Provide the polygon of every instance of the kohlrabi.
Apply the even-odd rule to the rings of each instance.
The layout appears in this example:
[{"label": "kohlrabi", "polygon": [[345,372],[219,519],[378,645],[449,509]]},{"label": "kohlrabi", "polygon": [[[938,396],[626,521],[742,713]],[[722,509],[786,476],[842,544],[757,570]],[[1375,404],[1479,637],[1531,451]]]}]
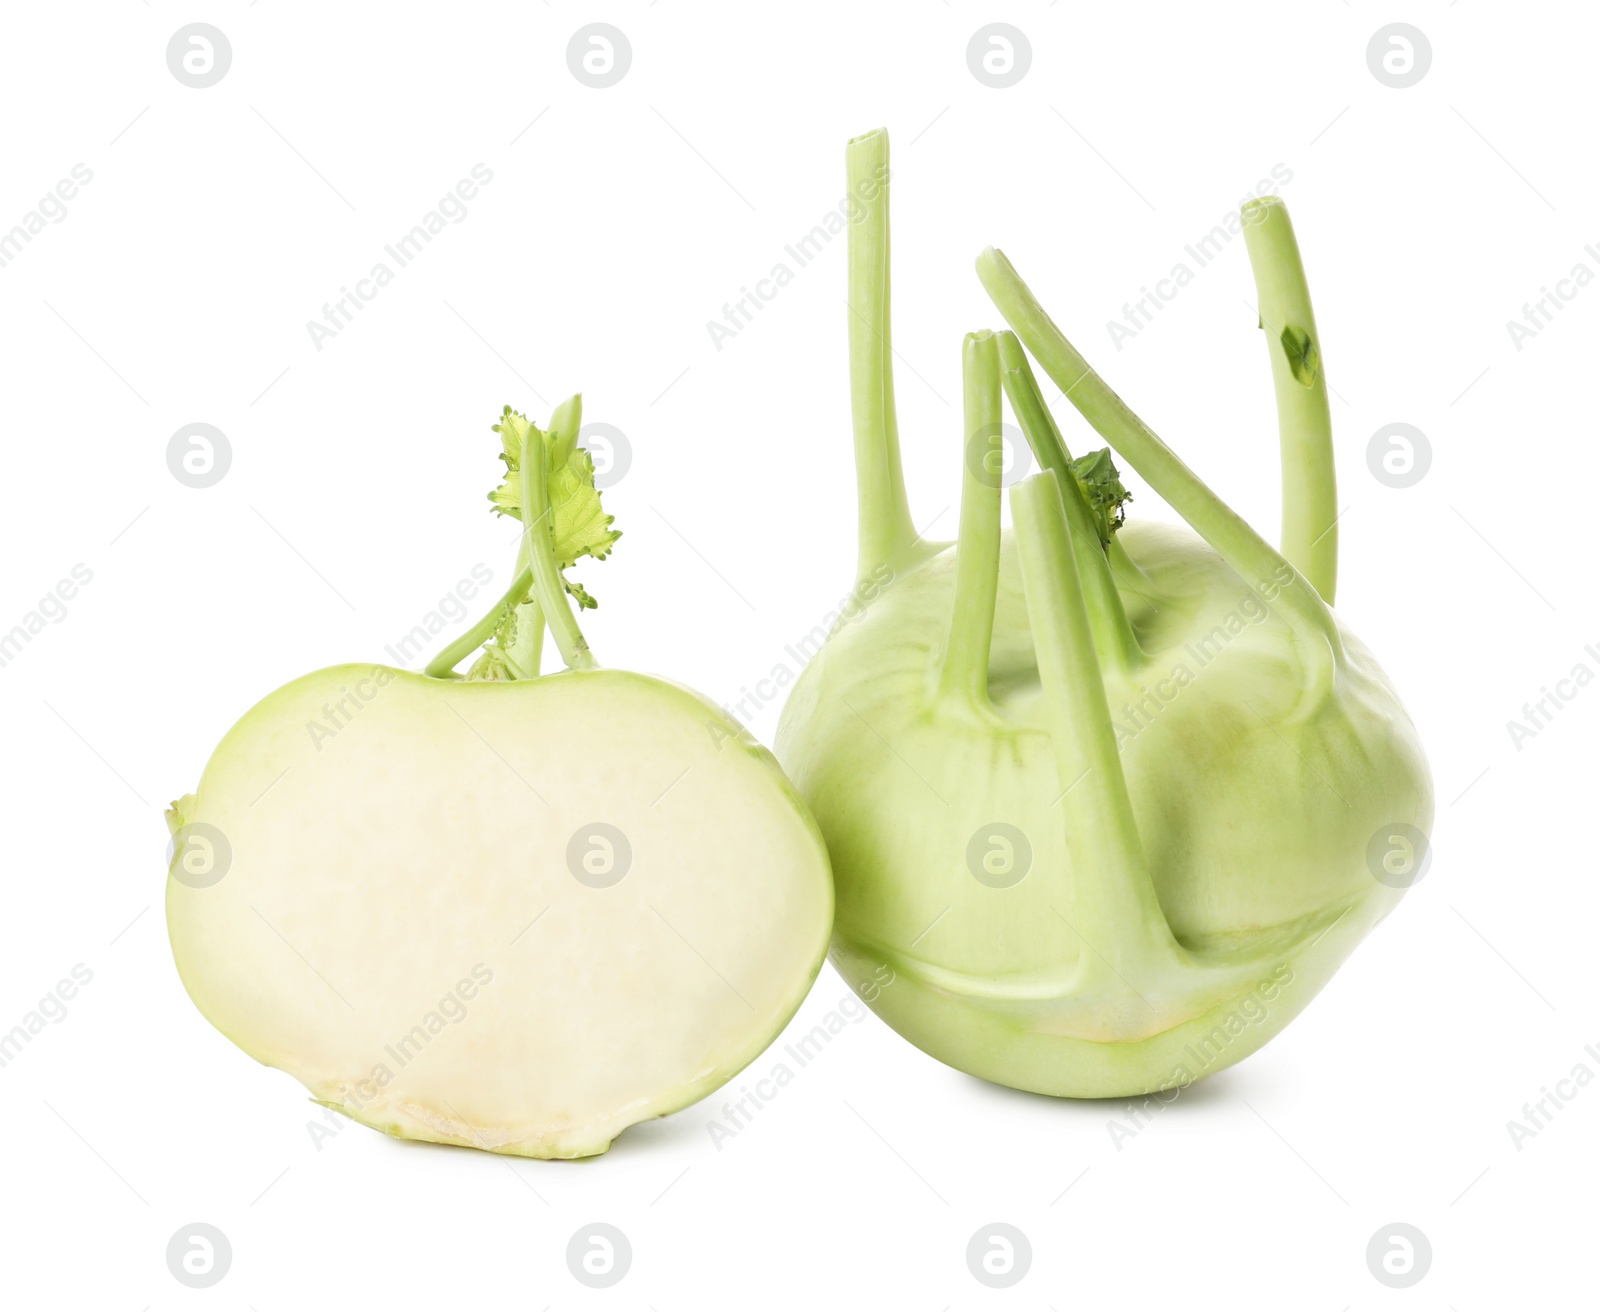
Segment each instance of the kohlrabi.
[{"label": "kohlrabi", "polygon": [[[485,619],[422,674],[369,665],[342,665],[297,679],[257,704],[223,737],[194,792],[174,804],[167,905],[170,936],[182,981],[203,1015],[250,1056],[295,1075],[322,1104],[393,1135],[538,1157],[599,1154],[625,1126],[681,1108],[715,1089],[763,1050],[800,1004],[825,954],[833,901],[825,847],[806,808],[769,754],[713,705],[677,683],[595,665],[567,598],[594,604],[562,571],[582,555],[605,557],[616,537],[602,511],[574,397],[543,431],[507,409],[498,426],[509,471],[494,507],[524,522],[515,581]],[[540,652],[547,623],[569,669],[540,677]],[[492,634],[492,642],[464,681],[455,664]]]},{"label": "kohlrabi", "polygon": [[[1292,1020],[1423,870],[1432,806],[1430,776],[1414,729],[1374,658],[1333,613],[1337,520],[1329,412],[1319,343],[1288,213],[1275,197],[1250,202],[1241,214],[1278,401],[1284,492],[1282,550],[1274,550],[1172,453],[1080,358],[997,250],[978,258],[981,281],[1014,331],[965,339],[964,468],[958,543],[919,539],[903,490],[891,376],[887,184],[887,138],[879,131],[848,146],[848,177],[864,204],[849,233],[849,329],[864,611],[838,629],[796,684],[778,730],[777,752],[827,836],[837,886],[832,960],[854,985],[892,971],[893,986],[868,991],[879,1014],[910,1041],[954,1067],[1015,1088],[1079,1097],[1130,1095],[1180,1086],[1246,1057]],[[1070,460],[1021,345],[1108,443],[1195,532],[1124,518],[1127,497],[1108,452]],[[1002,389],[1043,471],[1011,487],[1012,530],[1001,532]]]}]

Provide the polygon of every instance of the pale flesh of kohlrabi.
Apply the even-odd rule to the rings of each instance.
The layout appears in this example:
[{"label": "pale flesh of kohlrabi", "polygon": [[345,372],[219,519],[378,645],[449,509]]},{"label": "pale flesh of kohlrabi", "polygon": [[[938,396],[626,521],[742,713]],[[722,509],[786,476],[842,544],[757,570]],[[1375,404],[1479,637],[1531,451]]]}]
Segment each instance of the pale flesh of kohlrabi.
[{"label": "pale flesh of kohlrabi", "polygon": [[[849,181],[867,201],[849,233],[849,337],[859,503],[862,614],[839,628],[795,685],[778,730],[776,752],[816,815],[832,854],[837,901],[832,960],[858,986],[891,968],[894,986],[865,994],[888,1024],[941,1061],[998,1083],[1061,1096],[1123,1096],[1183,1085],[1244,1058],[1290,1022],[1401,895],[1433,813],[1430,777],[1414,728],[1373,657],[1333,614],[1337,514],[1328,405],[1317,338],[1295,238],[1280,200],[1252,201],[1242,215],[1278,401],[1284,493],[1282,550],[1274,550],[1172,453],[1083,362],[997,250],[979,257],[979,277],[1015,333],[973,333],[963,345],[965,468],[957,544],[927,543],[915,532],[903,486],[891,380],[887,182],[887,138],[879,131],[849,144]],[[1109,458],[1071,463],[1021,344],[1109,444],[1195,531],[1130,520],[1117,530],[1121,496]],[[999,446],[1002,389],[1043,471],[1011,487],[1013,529],[1002,533]]]},{"label": "pale flesh of kohlrabi", "polygon": [[[167,901],[169,931],[181,978],[203,1015],[250,1056],[294,1075],[325,1105],[392,1135],[545,1158],[599,1154],[628,1125],[681,1108],[714,1090],[765,1049],[799,1005],[824,958],[832,910],[826,850],[806,807],[765,749],[706,700],[673,682],[595,665],[567,597],[593,604],[562,572],[582,555],[604,557],[617,537],[601,509],[574,399],[558,409],[547,434],[508,410],[499,425],[509,477],[493,497],[497,510],[525,521],[515,581],[485,619],[419,675],[380,666],[342,665],[292,681],[250,710],[217,746],[198,787],[168,814],[176,838]],[[537,677],[546,623],[570,669]],[[495,638],[464,681],[453,667],[492,634]]]}]

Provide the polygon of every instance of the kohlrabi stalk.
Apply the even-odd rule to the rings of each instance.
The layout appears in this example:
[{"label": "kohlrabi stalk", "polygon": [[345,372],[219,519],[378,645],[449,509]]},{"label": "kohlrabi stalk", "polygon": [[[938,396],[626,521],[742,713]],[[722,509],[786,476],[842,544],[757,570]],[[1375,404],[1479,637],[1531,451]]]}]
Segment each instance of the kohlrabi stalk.
[{"label": "kohlrabi stalk", "polygon": [[[542,639],[542,618],[538,618],[538,601],[525,601],[533,582],[532,572],[526,563],[524,544],[520,545],[512,583],[496,604],[468,630],[443,650],[425,669],[429,677],[450,678],[461,660],[486,642],[507,619],[519,613],[519,603],[524,613],[531,607],[539,625],[534,632]],[[519,663],[520,677],[535,677],[539,672],[542,643],[526,645]]]},{"label": "kohlrabi stalk", "polygon": [[569,668],[594,668],[596,663],[568,602],[554,554],[550,521],[551,509],[548,491],[545,453],[542,436],[531,428],[523,440],[520,475],[524,530],[523,551],[529,561],[539,602],[564,660]]},{"label": "kohlrabi stalk", "polygon": [[[1098,375],[1054,323],[1002,252],[990,247],[977,260],[978,276],[999,310],[1073,406],[1191,527],[1279,612],[1297,635],[1308,691],[1320,696],[1330,688],[1334,668],[1344,657],[1337,625],[1318,591],[1195,474]],[[1327,475],[1331,485],[1331,460]]]},{"label": "kohlrabi stalk", "polygon": [[1073,545],[1059,473],[1049,472],[1022,480],[1011,489],[1010,499],[1031,628],[1059,780],[1066,784],[1060,805],[1066,848],[1075,870],[1094,870],[1094,877],[1067,879],[1061,891],[1062,915],[1091,950],[1084,963],[1088,974],[1098,961],[1131,989],[1173,969],[1181,954],[1164,916],[1150,874],[1122,767],[1076,556],[1083,550],[1099,555],[1098,539]]},{"label": "kohlrabi stalk", "polygon": [[1302,262],[1287,208],[1279,196],[1267,196],[1248,201],[1241,210],[1243,233],[1257,288],[1259,317],[1268,347],[1278,412],[1282,477],[1281,551],[1330,605],[1334,602],[1337,573],[1337,511],[1330,411],[1320,349]]},{"label": "kohlrabi stalk", "polygon": [[999,461],[993,457],[999,445],[1001,429],[1001,390],[997,344],[992,332],[967,335],[963,345],[964,400],[963,405],[965,459],[959,535],[962,546],[958,555],[950,628],[940,674],[940,694],[948,701],[954,699],[967,710],[988,711],[988,674],[999,565],[1001,505]]},{"label": "kohlrabi stalk", "polygon": [[1072,468],[1073,462],[1037,386],[1032,370],[1015,334],[1008,331],[998,335],[1008,401],[1039,464],[1056,476],[1067,522],[1075,543],[1076,569],[1101,666],[1125,674],[1145,663],[1118,592],[1107,548]]},{"label": "kohlrabi stalk", "polygon": [[[542,430],[506,406],[494,431],[500,432],[507,477],[491,496],[495,511],[524,521],[511,585],[490,610],[466,632],[447,646],[425,669],[429,677],[454,678],[458,662],[493,637],[467,679],[527,679],[540,674],[544,630],[548,626],[570,668],[588,668],[594,663],[566,597],[570,595],[584,608],[596,604],[586,591],[564,577],[563,571],[585,555],[604,560],[620,535],[609,528],[613,518],[603,513],[589,454],[577,445],[582,413],[581,396],[573,395],[555,409],[548,430]],[[559,505],[552,492],[559,482]],[[530,515],[524,508],[538,506]]]},{"label": "kohlrabi stalk", "polygon": [[847,181],[850,194],[861,203],[848,231],[848,329],[852,409],[858,490],[859,540],[858,579],[868,579],[880,565],[898,571],[926,559],[938,549],[921,541],[912,522],[903,479],[894,393],[889,308],[890,300],[888,202],[890,179],[887,132],[880,129],[852,140],[847,147]]}]

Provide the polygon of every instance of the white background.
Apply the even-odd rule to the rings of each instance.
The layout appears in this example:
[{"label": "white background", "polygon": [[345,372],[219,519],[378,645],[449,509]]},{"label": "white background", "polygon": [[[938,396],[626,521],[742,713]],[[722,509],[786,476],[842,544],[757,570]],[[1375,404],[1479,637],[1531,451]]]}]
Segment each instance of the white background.
[{"label": "white background", "polygon": [[[1595,20],[1575,6],[1186,4],[344,5],[149,2],[8,7],[0,47],[0,231],[83,162],[94,179],[0,274],[5,477],[0,482],[0,630],[20,621],[79,562],[94,579],[0,674],[9,847],[0,956],[0,1030],[13,1025],[78,962],[94,980],[0,1075],[7,1134],[0,1298],[18,1308],[863,1307],[1497,1308],[1593,1300],[1592,1199],[1600,1088],[1590,1084],[1519,1151],[1506,1125],[1581,1062],[1596,1072],[1594,782],[1600,691],[1587,690],[1519,752],[1505,725],[1600,642],[1593,574],[1597,289],[1517,350],[1505,326],[1600,240],[1592,150]],[[895,336],[905,460],[918,522],[950,531],[958,480],[961,334],[995,324],[970,260],[1000,243],[1110,382],[1234,505],[1275,533],[1278,477],[1271,391],[1242,244],[1234,244],[1120,352],[1104,327],[1280,162],[1303,246],[1333,388],[1344,546],[1339,610],[1385,663],[1429,746],[1439,803],[1432,871],[1301,1018],[1261,1053],[1194,1088],[1118,1149],[1107,1131],[1121,1104],[1058,1102],[989,1086],[934,1063],[870,1016],[851,1027],[720,1151],[706,1131],[722,1099],[627,1132],[603,1159],[549,1164],[394,1142],[353,1123],[317,1147],[303,1089],[234,1050],[186,1000],[163,932],[163,806],[192,787],[213,744],[251,702],[307,669],[381,654],[480,561],[506,583],[514,542],[483,499],[499,470],[490,422],[506,401],[541,417],[570,390],[631,440],[633,468],[606,498],[625,536],[611,561],[577,571],[602,600],[585,627],[602,662],[668,674],[732,704],[849,589],[854,553],[841,238],[719,352],[705,326],[842,198],[844,141],[881,123],[894,137]],[[494,181],[343,333],[317,350],[305,326],[480,161]],[[610,1291],[579,1286],[563,1258],[571,1234],[600,1219],[630,1236],[633,1267]],[[994,1220],[1021,1227],[1034,1250],[1022,1284],[990,1292],[967,1273],[967,1239]],[[227,1278],[198,1292],[168,1274],[168,1238],[196,1220],[222,1228],[234,1250]],[[1427,1278],[1398,1292],[1368,1273],[1368,1238],[1396,1220],[1422,1228],[1434,1252]],[[624,30],[633,64],[615,87],[586,88],[567,70],[567,40],[591,20]],[[168,438],[192,421],[225,431],[233,465],[213,488],[183,487],[166,468]],[[226,32],[233,64],[213,88],[186,88],[167,69],[168,38],[194,20]],[[1015,87],[988,89],[967,70],[967,40],[991,20],[1025,32],[1033,63]],[[1368,439],[1394,421],[1428,434],[1433,466],[1414,488],[1388,489],[1368,472]],[[1391,90],[1368,71],[1367,41],[1394,20],[1427,33],[1433,65],[1416,86]],[[848,991],[827,967],[794,1027],[816,1024]],[[1136,515],[1168,514],[1134,479]],[[751,718],[770,743],[778,703]]]}]

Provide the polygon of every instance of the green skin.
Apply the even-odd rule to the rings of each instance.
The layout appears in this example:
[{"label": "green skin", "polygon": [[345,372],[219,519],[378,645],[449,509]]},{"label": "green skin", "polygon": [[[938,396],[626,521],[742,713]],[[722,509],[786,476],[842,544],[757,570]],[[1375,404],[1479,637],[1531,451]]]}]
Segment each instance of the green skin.
[{"label": "green skin", "polygon": [[[1284,553],[1276,552],[1210,491],[1087,367],[997,251],[979,258],[980,278],[1017,334],[974,333],[965,341],[965,469],[959,543],[925,543],[913,532],[901,482],[889,368],[887,194],[882,188],[851,231],[851,353],[861,525],[860,578],[894,576],[856,619],[842,624],[793,689],[775,747],[827,838],[837,886],[833,962],[858,987],[888,966],[896,980],[871,1001],[883,1019],[927,1052],[962,1070],[1009,1086],[1068,1097],[1126,1096],[1184,1085],[1249,1055],[1291,1020],[1403,893],[1405,879],[1375,877],[1374,837],[1401,823],[1426,833],[1433,815],[1429,771],[1414,729],[1376,661],[1330,610],[1336,566],[1331,438],[1315,327],[1288,215],[1275,200],[1247,210],[1245,226],[1278,393],[1285,490]],[[1197,532],[1134,522],[1115,533],[1077,477],[1022,350],[1023,343],[1096,429]],[[1001,533],[999,464],[992,459],[1003,388],[1044,472],[1011,489],[1014,532]],[[887,141],[877,132],[850,144],[851,182],[887,167]]]}]

